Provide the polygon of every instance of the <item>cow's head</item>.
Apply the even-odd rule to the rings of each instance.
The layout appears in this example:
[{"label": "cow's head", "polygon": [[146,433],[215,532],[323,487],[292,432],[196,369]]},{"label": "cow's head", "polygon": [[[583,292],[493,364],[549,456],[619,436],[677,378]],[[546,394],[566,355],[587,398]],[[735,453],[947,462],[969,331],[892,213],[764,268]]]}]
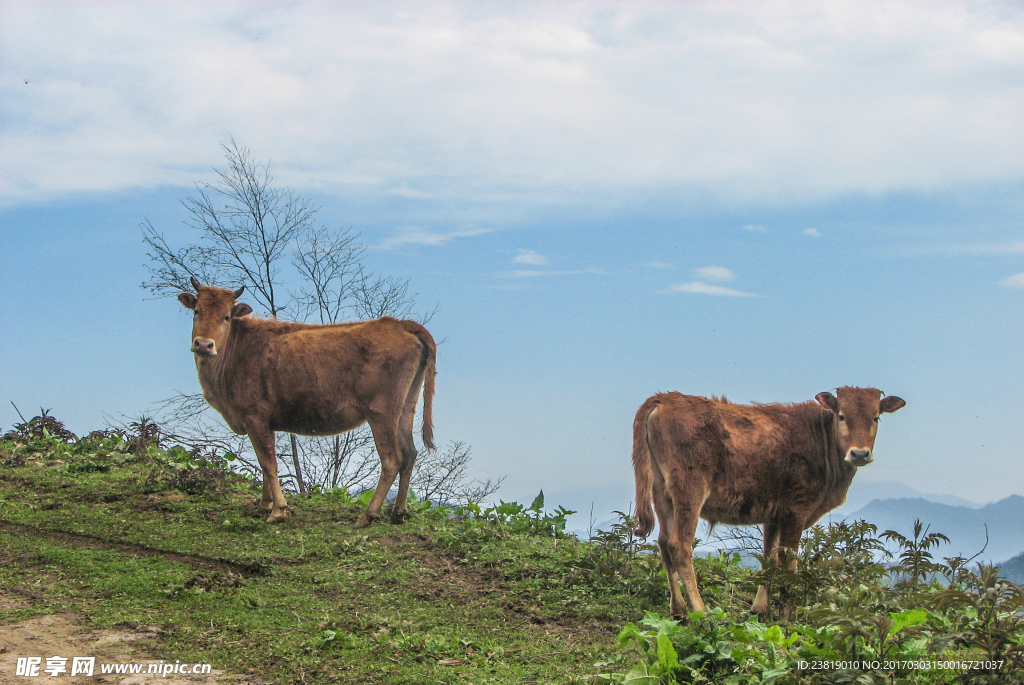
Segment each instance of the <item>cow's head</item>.
[{"label": "cow's head", "polygon": [[191,351],[198,357],[208,358],[218,355],[218,350],[224,348],[230,329],[231,319],[246,316],[253,311],[249,305],[241,303],[236,304],[236,300],[243,292],[244,286],[235,291],[212,287],[204,287],[193,277],[190,281],[196,290],[196,294],[186,292],[179,295],[178,300],[187,308],[192,310],[194,314]]},{"label": "cow's head", "polygon": [[845,461],[857,467],[866,465],[873,460],[872,452],[877,430],[880,414],[898,410],[907,403],[900,398],[893,396],[881,397],[881,391],[871,388],[842,387],[838,389],[835,396],[828,392],[819,393],[815,399],[822,406],[834,414],[835,432],[841,452],[845,455]]}]

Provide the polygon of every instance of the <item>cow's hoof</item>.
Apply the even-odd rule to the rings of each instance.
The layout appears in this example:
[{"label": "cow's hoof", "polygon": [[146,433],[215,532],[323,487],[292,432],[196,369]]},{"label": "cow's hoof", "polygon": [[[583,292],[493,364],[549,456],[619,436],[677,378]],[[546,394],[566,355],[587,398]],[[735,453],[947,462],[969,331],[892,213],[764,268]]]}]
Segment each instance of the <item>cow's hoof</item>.
[{"label": "cow's hoof", "polygon": [[267,519],[267,523],[276,523],[285,521],[290,515],[288,509],[283,507],[277,510],[273,511]]},{"label": "cow's hoof", "polygon": [[392,512],[392,513],[389,519],[391,524],[401,524],[405,522],[409,519],[411,515],[407,510],[403,512]]},{"label": "cow's hoof", "polygon": [[365,528],[371,525],[378,517],[375,516],[371,517],[365,513],[361,515],[354,525],[355,528],[358,529]]},{"label": "cow's hoof", "polygon": [[271,501],[266,502],[260,501],[257,503],[257,507],[261,510],[269,512],[273,510],[273,502]]}]

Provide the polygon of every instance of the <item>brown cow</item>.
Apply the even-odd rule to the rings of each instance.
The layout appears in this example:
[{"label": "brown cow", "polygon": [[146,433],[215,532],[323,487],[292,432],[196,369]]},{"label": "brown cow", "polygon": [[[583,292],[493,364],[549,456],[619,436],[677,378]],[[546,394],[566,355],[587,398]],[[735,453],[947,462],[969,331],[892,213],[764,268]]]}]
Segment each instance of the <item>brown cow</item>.
[{"label": "brown cow", "polygon": [[[895,396],[884,397],[878,389],[843,387],[834,396],[826,391],[817,395],[813,403],[736,405],[725,400],[669,393],[652,396],[638,409],[633,428],[633,462],[636,481],[638,535],[645,538],[655,526],[652,502],[660,525],[658,541],[670,586],[672,615],[682,616],[686,608],[679,587],[680,576],[692,610],[704,610],[692,564],[692,543],[699,519],[736,525],[764,524],[764,554],[778,566],[786,558],[782,548],[798,550],[801,534],[827,512],[842,504],[858,467],[870,463],[880,413],[898,411],[906,402]],[[760,586],[751,611],[764,614],[768,609],[767,590]],[[795,557],[788,562],[795,571]]]},{"label": "brown cow", "polygon": [[409,516],[406,500],[416,453],[412,434],[415,408],[421,385],[423,389],[422,440],[432,450],[432,398],[434,391],[436,346],[429,332],[416,322],[385,317],[377,320],[325,325],[317,325],[250,318],[251,306],[235,302],[245,288],[234,291],[202,286],[193,278],[196,294],[181,293],[178,301],[194,312],[192,349],[205,399],[222,415],[233,432],[249,435],[263,471],[263,491],[260,507],[270,512],[267,522],[281,521],[288,516],[287,505],[279,484],[275,448],[275,430],[317,436],[338,434],[369,423],[382,466],[379,482],[368,506],[355,525],[363,528],[380,516],[380,510],[396,475],[400,474],[399,489],[390,520],[399,523]]}]

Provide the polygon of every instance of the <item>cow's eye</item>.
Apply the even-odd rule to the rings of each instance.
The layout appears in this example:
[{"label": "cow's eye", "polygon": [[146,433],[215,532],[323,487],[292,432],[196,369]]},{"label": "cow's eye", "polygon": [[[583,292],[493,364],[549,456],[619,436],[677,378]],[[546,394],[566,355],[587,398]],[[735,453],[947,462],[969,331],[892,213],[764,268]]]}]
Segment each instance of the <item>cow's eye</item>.
[{"label": "cow's eye", "polygon": [[226,316],[224,318],[225,322],[226,321],[230,320],[230,315]]},{"label": "cow's eye", "polygon": [[839,420],[841,421],[845,421],[846,419],[845,415],[841,413],[838,416]]},{"label": "cow's eye", "polygon": [[872,420],[876,423],[878,423],[881,417],[877,416]]}]

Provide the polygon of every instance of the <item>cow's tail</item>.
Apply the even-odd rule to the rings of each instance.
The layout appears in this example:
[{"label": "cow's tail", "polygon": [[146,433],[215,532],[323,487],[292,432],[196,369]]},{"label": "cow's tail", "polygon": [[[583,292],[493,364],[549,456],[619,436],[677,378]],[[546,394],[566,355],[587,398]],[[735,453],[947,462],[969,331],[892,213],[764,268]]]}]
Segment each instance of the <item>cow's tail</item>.
[{"label": "cow's tail", "polygon": [[405,320],[407,330],[418,338],[422,346],[422,354],[421,369],[423,378],[422,440],[425,447],[431,450],[435,449],[433,438],[432,413],[432,403],[435,387],[436,365],[436,345],[430,333],[420,324]]},{"label": "cow's tail", "polygon": [[645,539],[653,529],[655,521],[653,507],[651,457],[648,439],[648,423],[650,415],[659,405],[653,397],[642,405],[635,418],[633,428],[633,448],[632,459],[635,477],[636,493],[636,516],[637,526],[634,534]]},{"label": "cow's tail", "polygon": [[436,347],[431,338],[426,350],[426,363],[424,372],[422,426],[422,439],[425,446],[431,450],[435,449],[433,438],[432,413],[432,403],[435,387],[436,365]]}]

